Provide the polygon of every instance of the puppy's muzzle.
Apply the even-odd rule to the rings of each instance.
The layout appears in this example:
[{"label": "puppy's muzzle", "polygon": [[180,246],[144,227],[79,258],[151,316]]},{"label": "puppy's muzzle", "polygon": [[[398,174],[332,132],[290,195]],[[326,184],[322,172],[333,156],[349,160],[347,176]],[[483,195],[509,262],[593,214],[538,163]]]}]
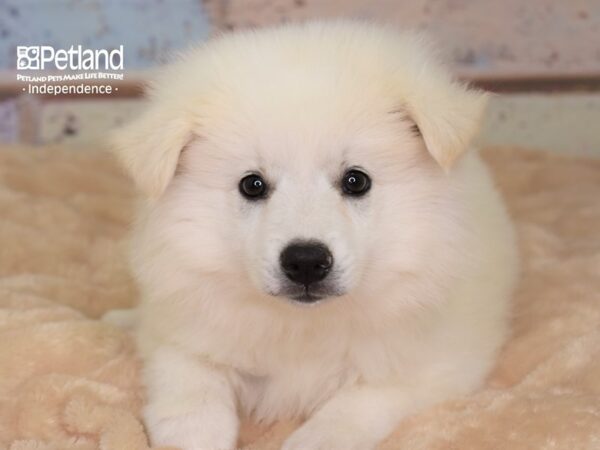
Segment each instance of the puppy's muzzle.
[{"label": "puppy's muzzle", "polygon": [[308,292],[311,285],[325,279],[331,270],[333,263],[333,256],[327,247],[323,243],[312,241],[298,241],[289,245],[281,251],[280,260],[281,269],[288,279],[295,283],[303,285]]}]

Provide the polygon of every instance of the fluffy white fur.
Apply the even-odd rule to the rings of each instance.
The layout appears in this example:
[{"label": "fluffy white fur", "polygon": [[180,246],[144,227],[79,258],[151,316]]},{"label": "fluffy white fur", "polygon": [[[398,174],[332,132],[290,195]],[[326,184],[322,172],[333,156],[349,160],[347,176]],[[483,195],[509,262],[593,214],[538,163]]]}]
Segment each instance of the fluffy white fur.
[{"label": "fluffy white fur", "polygon": [[[466,152],[484,109],[485,96],[452,81],[416,37],[365,24],[342,22],[295,25],[223,36],[183,56],[182,60],[161,71],[152,86],[148,111],[116,136],[119,158],[148,197],[134,232],[132,264],[142,293],[135,330],[144,359],[148,401],[144,418],[153,443],[176,445],[186,450],[235,448],[240,415],[250,415],[261,421],[300,416],[308,420],[284,443],[284,450],[373,449],[402,418],[426,407],[477,388],[489,370],[506,335],[507,311],[517,265],[513,233],[502,202],[476,152]],[[296,238],[323,240],[334,254],[336,279],[343,294],[306,307],[275,295],[280,278],[279,254],[285,245]],[[373,187],[365,198],[351,199],[340,194],[339,181],[346,168],[360,165],[372,176]],[[270,198],[251,204],[238,193],[238,181],[250,171],[260,171],[272,186]]]}]

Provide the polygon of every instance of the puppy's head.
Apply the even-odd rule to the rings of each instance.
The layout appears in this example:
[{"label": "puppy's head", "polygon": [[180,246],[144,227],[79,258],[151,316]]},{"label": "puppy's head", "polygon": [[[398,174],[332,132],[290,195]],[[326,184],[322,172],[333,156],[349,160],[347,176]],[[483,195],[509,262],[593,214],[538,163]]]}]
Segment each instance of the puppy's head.
[{"label": "puppy's head", "polygon": [[457,206],[453,203],[453,173],[479,123],[486,97],[452,81],[432,61],[418,39],[362,24],[339,23],[299,25],[226,36],[184,56],[181,61],[163,70],[152,86],[148,110],[136,121],[118,133],[115,140],[119,158],[151,202],[142,228],[139,264],[146,266],[146,279],[187,282],[212,274],[227,286],[244,286],[244,295],[254,298],[279,297],[309,304],[325,298],[372,292],[404,277],[418,277],[434,266],[459,231]]}]

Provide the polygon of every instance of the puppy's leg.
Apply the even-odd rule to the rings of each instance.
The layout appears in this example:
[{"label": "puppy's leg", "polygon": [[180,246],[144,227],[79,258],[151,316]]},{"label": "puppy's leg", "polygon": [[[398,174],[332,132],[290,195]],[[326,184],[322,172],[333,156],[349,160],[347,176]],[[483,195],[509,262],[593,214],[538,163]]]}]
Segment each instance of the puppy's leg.
[{"label": "puppy's leg", "polygon": [[282,450],[371,450],[391,433],[400,420],[432,403],[443,400],[443,396],[434,399],[431,392],[427,392],[424,386],[410,388],[398,386],[379,387],[364,385],[342,390],[325,404],[284,442]]},{"label": "puppy's leg", "polygon": [[162,347],[151,356],[146,365],[144,376],[146,383],[148,401],[144,411],[144,418],[151,443],[156,446],[165,445],[177,446],[184,450],[227,450],[235,448],[239,425],[233,389],[226,377],[220,370],[200,360],[171,347]]}]

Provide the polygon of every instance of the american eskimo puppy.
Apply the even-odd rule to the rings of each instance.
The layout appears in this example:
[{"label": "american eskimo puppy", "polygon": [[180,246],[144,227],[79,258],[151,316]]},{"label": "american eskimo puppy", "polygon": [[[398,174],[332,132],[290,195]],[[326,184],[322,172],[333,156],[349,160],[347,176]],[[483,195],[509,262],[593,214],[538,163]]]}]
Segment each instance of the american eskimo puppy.
[{"label": "american eskimo puppy", "polygon": [[283,444],[285,450],[362,450],[374,448],[403,418],[436,403],[468,393],[482,384],[505,337],[509,300],[516,273],[516,254],[513,232],[502,201],[477,153],[468,149],[486,104],[486,96],[451,80],[417,37],[366,24],[339,22],[290,25],[223,36],[184,55],[180,61],[161,71],[151,86],[149,106],[140,118],[116,134],[117,156],[147,197],[133,235],[132,266],[142,293],[135,332],[145,362],[144,377],[148,397],[143,416],[153,445],[174,445],[186,450],[235,448],[241,416],[263,421],[298,417],[306,421]]}]

